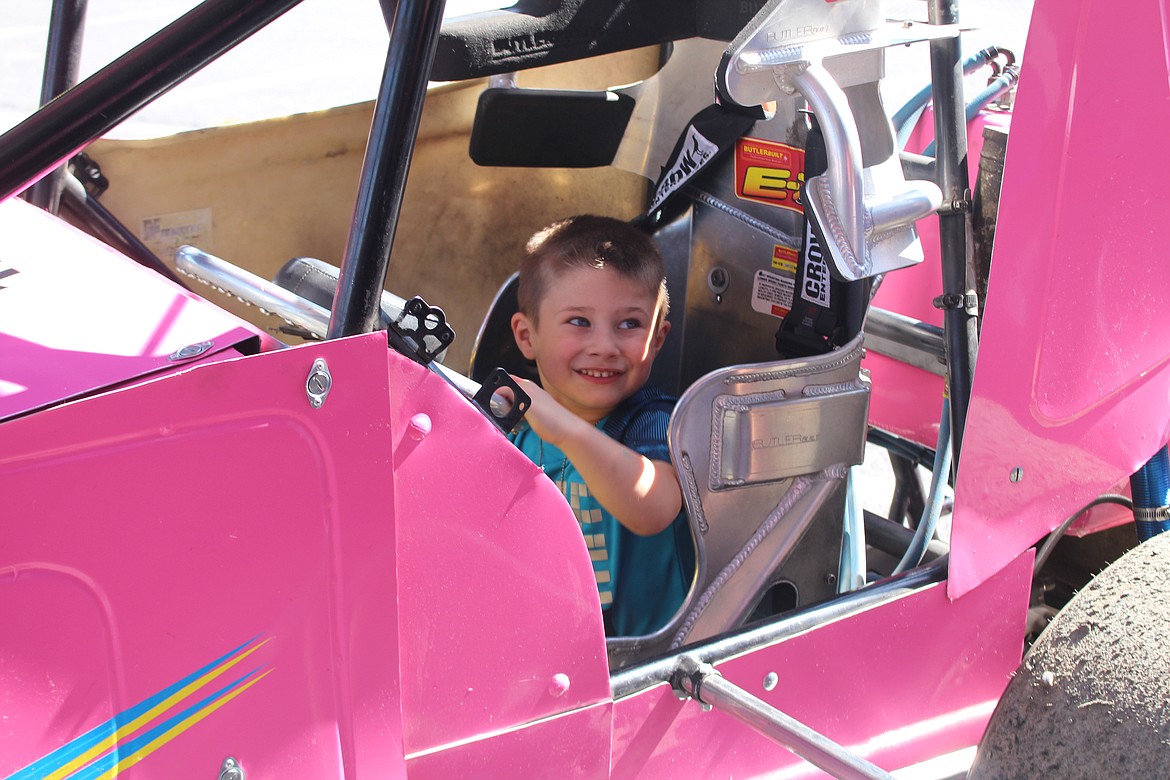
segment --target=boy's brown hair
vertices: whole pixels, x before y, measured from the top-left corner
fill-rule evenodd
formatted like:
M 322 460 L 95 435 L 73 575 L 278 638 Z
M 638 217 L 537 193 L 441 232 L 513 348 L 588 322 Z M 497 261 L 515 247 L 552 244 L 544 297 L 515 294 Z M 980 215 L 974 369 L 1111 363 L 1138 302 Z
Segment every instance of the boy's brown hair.
M 661 316 L 665 318 L 669 305 L 666 287 L 664 262 L 654 243 L 644 231 L 626 222 L 612 218 L 592 215 L 579 215 L 555 222 L 534 234 L 526 243 L 520 265 L 518 291 L 519 310 L 536 322 L 540 303 L 554 274 L 564 270 L 583 267 L 610 268 L 623 277 L 637 281 L 661 304 Z

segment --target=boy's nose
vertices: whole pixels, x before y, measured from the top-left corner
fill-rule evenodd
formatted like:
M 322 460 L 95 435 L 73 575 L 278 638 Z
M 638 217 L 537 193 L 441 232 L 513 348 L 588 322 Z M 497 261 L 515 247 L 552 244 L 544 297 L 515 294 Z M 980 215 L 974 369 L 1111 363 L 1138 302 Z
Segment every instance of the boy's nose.
M 610 356 L 618 353 L 617 342 L 611 333 L 599 329 L 594 331 L 593 336 L 590 341 L 589 348 L 590 353 L 599 356 Z

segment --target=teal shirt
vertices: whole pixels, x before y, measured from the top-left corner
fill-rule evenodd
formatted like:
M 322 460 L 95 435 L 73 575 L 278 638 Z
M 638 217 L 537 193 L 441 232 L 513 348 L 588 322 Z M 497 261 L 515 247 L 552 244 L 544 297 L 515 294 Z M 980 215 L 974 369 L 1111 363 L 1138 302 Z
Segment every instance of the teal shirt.
M 622 636 L 640 636 L 652 633 L 666 624 L 684 601 L 694 576 L 694 547 L 685 513 L 681 513 L 668 528 L 652 536 L 639 536 L 626 529 L 594 498 L 577 470 L 559 449 L 543 441 L 524 423 L 510 437 L 518 448 L 544 471 L 563 493 L 579 523 L 590 554 L 602 607 L 606 615 L 607 633 Z M 649 459 L 669 462 L 666 432 L 673 401 L 652 388 L 644 388 L 627 399 L 596 427 Z

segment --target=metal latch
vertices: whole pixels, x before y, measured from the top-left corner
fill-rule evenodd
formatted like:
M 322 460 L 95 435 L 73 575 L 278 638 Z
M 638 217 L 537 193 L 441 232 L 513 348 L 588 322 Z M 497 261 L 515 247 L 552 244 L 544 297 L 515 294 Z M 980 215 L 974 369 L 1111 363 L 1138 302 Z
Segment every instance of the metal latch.
M 524 416 L 531 404 L 531 400 L 527 393 L 518 385 L 508 372 L 501 368 L 496 368 L 485 380 L 474 396 L 472 400 L 495 425 L 504 433 L 509 433 Z
M 417 296 L 407 301 L 400 316 L 394 321 L 387 324 L 388 342 L 390 347 L 421 364 L 426 365 L 430 363 L 454 341 L 455 332 L 447 323 L 445 314 L 441 308 L 428 305 L 422 298 Z M 414 318 L 414 325 L 406 324 L 406 317 Z

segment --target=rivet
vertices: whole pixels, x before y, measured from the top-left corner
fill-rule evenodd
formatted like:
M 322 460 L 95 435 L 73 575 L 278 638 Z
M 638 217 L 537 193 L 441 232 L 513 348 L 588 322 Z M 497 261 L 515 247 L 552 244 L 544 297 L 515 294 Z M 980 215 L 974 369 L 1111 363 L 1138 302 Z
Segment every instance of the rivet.
M 553 676 L 548 687 L 549 694 L 553 697 L 559 697 L 568 692 L 571 684 L 570 678 L 565 673 L 558 673 Z
M 426 437 L 432 430 L 432 422 L 428 415 L 424 413 L 419 413 L 412 416 L 408 425 L 408 433 L 411 438 L 416 441 L 420 441 Z
M 769 672 L 765 677 L 763 681 L 763 687 L 765 691 L 771 691 L 775 689 L 778 683 L 778 675 L 774 672 Z
M 168 360 L 172 362 L 176 362 L 193 358 L 205 353 L 214 345 L 213 341 L 200 342 L 182 347 L 169 355 Z

